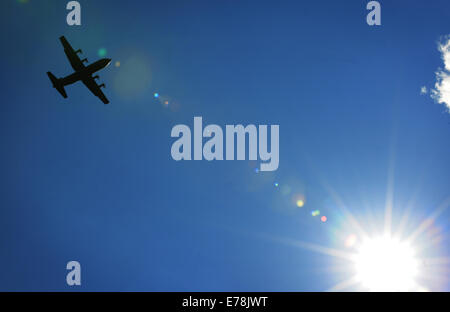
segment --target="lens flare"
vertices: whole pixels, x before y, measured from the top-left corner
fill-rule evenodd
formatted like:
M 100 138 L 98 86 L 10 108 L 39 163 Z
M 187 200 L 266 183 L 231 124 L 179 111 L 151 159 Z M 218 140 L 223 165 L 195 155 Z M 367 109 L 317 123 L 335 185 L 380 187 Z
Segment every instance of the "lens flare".
M 357 236 L 355 234 L 351 234 L 345 239 L 345 243 L 344 243 L 347 248 L 350 248 L 354 246 L 357 241 Z
M 104 48 L 100 48 L 98 51 L 98 56 L 103 58 L 104 57 L 106 56 L 107 52 L 108 51 Z
M 288 185 L 284 185 L 281 187 L 281 191 L 282 195 L 286 196 L 290 194 L 291 192 L 291 187 Z
M 138 53 L 120 61 L 120 68 L 115 75 L 114 80 L 114 84 L 115 90 L 120 97 L 125 100 L 132 100 L 143 99 L 147 91 L 151 85 L 151 72 L 148 60 L 146 55 L 142 53 Z

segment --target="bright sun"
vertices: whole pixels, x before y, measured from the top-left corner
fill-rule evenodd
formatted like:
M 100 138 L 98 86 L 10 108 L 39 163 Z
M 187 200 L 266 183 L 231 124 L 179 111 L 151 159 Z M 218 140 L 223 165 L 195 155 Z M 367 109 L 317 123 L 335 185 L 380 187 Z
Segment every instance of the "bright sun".
M 357 281 L 361 283 L 363 287 L 371 291 L 411 291 L 417 286 L 416 281 L 419 266 L 413 249 L 409 243 L 398 240 L 389 236 L 385 236 L 377 238 L 369 238 L 363 241 L 356 253 L 354 257 L 354 261 Z

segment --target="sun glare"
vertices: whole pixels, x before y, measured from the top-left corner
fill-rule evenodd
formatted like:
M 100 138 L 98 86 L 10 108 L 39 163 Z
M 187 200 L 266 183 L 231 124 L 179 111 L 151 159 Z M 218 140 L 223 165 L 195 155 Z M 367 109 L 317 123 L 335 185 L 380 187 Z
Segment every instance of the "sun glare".
M 413 249 L 410 244 L 388 236 L 382 237 L 364 240 L 358 249 L 354 257 L 354 261 L 356 272 L 356 280 L 365 288 L 370 291 L 412 291 L 417 287 L 416 281 L 419 266 Z

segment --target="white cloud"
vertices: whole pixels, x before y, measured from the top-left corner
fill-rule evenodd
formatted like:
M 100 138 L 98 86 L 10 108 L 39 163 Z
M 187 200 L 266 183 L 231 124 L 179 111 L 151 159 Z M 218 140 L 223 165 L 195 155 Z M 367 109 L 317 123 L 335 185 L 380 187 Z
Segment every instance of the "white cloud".
M 427 87 L 426 86 L 422 86 L 420 92 L 422 95 L 429 93 L 428 92 Z
M 435 86 L 431 93 L 432 98 L 439 103 L 446 105 L 450 113 L 450 35 L 445 38 L 444 42 L 439 44 L 438 48 L 441 53 L 444 64 L 444 69 L 439 68 L 436 73 L 436 81 Z

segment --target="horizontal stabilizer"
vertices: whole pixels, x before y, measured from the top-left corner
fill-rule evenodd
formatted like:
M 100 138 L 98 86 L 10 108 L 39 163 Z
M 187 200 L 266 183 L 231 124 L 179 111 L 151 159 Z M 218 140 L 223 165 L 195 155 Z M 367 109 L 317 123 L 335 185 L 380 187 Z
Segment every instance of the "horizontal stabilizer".
M 54 88 L 65 98 L 67 98 L 67 95 L 65 91 L 63 83 L 50 72 L 47 72 L 47 74 L 52 83 Z

